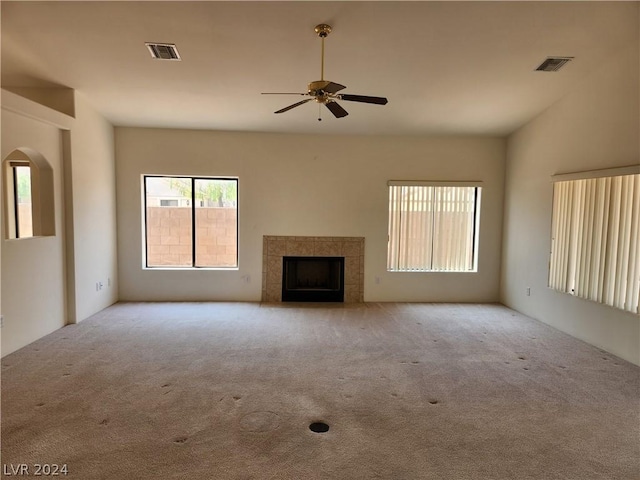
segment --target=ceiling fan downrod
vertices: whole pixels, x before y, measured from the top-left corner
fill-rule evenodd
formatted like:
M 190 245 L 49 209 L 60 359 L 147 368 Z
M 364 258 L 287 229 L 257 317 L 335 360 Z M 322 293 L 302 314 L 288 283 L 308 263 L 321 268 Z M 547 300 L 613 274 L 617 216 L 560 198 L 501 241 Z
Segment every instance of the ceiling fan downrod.
M 332 29 L 331 25 L 325 24 L 320 24 L 315 27 L 314 31 L 316 32 L 321 39 L 321 81 L 325 80 L 324 79 L 324 56 L 325 46 L 324 41 L 327 36 L 331 33 Z

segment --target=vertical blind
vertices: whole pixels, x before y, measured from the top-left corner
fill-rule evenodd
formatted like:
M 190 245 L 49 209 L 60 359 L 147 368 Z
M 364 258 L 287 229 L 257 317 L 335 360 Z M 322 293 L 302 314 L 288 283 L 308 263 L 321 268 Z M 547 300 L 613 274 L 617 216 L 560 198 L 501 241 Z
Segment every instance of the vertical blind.
M 605 304 L 638 314 L 640 288 L 640 174 L 632 174 L 554 182 L 552 230 L 552 245 L 550 261 L 549 286 L 554 289 Z
M 387 269 L 391 271 L 470 271 L 475 269 L 475 241 L 477 210 L 480 188 L 476 186 L 449 186 L 395 184 L 389 182 L 389 239 Z

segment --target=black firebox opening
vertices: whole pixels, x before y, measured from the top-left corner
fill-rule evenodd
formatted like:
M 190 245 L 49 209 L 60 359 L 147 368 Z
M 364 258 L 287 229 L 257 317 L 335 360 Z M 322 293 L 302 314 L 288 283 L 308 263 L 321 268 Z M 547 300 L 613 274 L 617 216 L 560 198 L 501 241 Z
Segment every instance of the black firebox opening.
M 292 257 L 284 256 L 283 262 L 282 301 L 313 302 L 344 302 L 344 257 Z

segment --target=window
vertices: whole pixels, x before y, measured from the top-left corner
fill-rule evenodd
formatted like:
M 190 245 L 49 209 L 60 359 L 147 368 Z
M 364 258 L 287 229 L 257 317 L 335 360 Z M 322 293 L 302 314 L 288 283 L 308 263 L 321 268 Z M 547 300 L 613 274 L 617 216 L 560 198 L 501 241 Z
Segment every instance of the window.
M 550 261 L 549 286 L 555 290 L 598 302 L 631 312 L 638 313 L 638 302 L 640 291 L 640 174 L 622 174 L 634 170 L 630 169 L 619 169 L 572 175 L 561 175 L 554 177 L 552 224 L 552 240 Z M 573 178 L 577 175 L 591 178 Z
M 29 161 L 9 161 L 9 177 L 11 185 L 11 208 L 14 218 L 12 224 L 14 228 L 15 238 L 27 238 L 33 236 L 33 209 L 31 191 L 31 169 Z
M 35 150 L 26 147 L 12 151 L 2 162 L 3 200 L 3 216 L 6 239 L 21 239 L 34 237 L 55 236 L 55 216 L 54 179 L 53 170 L 47 160 Z
M 234 268 L 238 266 L 238 182 L 237 178 L 178 177 L 156 176 L 143 176 L 145 220 L 146 267 Z
M 481 188 L 478 183 L 444 182 L 409 182 L 389 181 L 389 226 L 387 271 L 477 271 L 477 237 Z

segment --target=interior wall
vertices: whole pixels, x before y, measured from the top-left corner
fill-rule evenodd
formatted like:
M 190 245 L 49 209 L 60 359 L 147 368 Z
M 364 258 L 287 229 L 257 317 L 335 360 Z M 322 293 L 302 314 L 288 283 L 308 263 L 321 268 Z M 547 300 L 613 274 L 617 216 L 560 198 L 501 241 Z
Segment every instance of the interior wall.
M 4 318 L 3 314 L 2 303 L 2 249 L 3 241 L 5 232 L 0 226 L 0 358 L 2 355 L 2 351 Z M 4 209 L 4 188 L 2 179 L 0 174 L 0 225 L 5 223 L 2 217 Z M 0 109 L 0 149 L 1 151 L 2 114 Z M 2 153 L 0 150 L 0 160 L 2 160 Z M 0 99 L 2 94 L 0 90 Z
M 53 169 L 55 213 L 55 236 L 5 240 L 4 221 L 2 236 L 1 264 L 2 312 L 4 319 L 2 330 L 2 356 L 6 355 L 39 338 L 65 325 L 65 292 L 63 203 L 62 184 L 61 133 L 58 127 L 15 112 L 2 109 L 2 138 L 1 158 L 3 159 L 14 150 L 23 147 L 31 148 L 44 156 Z
M 499 283 L 505 148 L 505 139 L 481 137 L 444 137 L 440 138 L 296 135 L 126 128 L 116 128 L 116 169 L 120 300 L 216 300 L 259 301 L 261 297 L 262 235 L 337 236 L 365 236 L 365 301 L 425 301 L 492 302 L 499 299 Z M 239 269 L 235 271 L 198 270 L 146 270 L 142 268 L 142 242 L 141 174 L 239 176 Z M 479 180 L 484 182 L 479 240 L 479 268 L 477 273 L 390 273 L 386 271 L 388 193 L 386 181 L 391 180 Z
M 2 87 L 6 90 L 15 93 L 20 96 L 26 98 L 71 117 L 75 117 L 75 103 L 76 93 L 74 89 L 63 87 Z
M 78 93 L 74 99 L 76 119 L 34 101 L 3 89 L 2 94 L 2 158 L 17 148 L 26 147 L 36 150 L 48 160 L 54 171 L 55 236 L 15 240 L 2 240 L 2 288 L 4 324 L 2 331 L 2 356 L 6 355 L 67 324 L 80 321 L 117 301 L 117 244 L 115 210 L 115 164 L 113 127 Z M 46 96 L 43 91 L 37 98 Z
M 70 135 L 70 151 L 68 185 L 72 209 L 70 216 L 72 232 L 69 268 L 72 269 L 74 307 L 69 316 L 71 322 L 80 321 L 118 301 L 117 268 L 117 254 L 114 141 L 113 126 L 97 113 L 81 94 L 76 94 L 75 106 L 76 112 L 76 121 Z
M 547 286 L 552 207 L 552 175 L 556 174 L 638 164 L 640 160 L 640 78 L 639 45 L 637 41 L 588 77 L 570 94 L 508 138 L 505 198 L 505 223 L 501 299 L 506 305 L 637 364 L 640 364 L 640 316 L 551 290 Z M 531 288 L 531 296 L 526 295 L 526 288 Z

